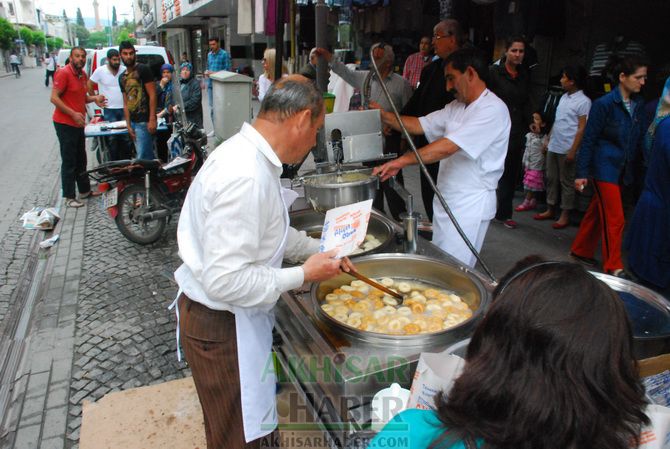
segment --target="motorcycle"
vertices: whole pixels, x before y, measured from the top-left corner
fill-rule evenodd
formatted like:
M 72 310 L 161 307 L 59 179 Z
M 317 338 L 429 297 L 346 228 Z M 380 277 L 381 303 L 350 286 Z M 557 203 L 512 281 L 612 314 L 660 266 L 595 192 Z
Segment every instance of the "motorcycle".
M 125 160 L 106 162 L 87 172 L 89 176 L 97 181 L 102 195 L 103 206 L 115 222 L 118 229 L 128 240 L 143 245 L 151 244 L 160 239 L 168 222 L 174 213 L 180 210 L 192 180 L 203 164 L 207 156 L 206 148 L 207 140 L 206 134 L 192 123 L 188 123 L 184 127 L 180 121 L 175 121 L 173 125 L 173 148 L 181 148 L 181 152 L 168 163 L 163 165 L 160 160 Z

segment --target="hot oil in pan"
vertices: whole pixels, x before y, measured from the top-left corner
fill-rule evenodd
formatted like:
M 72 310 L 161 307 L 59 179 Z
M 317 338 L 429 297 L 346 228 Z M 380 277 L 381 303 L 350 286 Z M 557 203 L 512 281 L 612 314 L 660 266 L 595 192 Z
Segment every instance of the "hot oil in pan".
M 635 337 L 660 337 L 670 335 L 670 314 L 661 310 L 629 293 L 625 292 L 617 292 L 624 304 L 633 327 L 633 333 Z

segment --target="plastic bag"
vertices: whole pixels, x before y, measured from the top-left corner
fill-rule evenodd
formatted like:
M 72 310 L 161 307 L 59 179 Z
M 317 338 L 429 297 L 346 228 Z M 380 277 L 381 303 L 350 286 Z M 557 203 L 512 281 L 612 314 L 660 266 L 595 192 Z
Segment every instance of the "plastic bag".
M 51 208 L 36 207 L 23 214 L 21 218 L 23 221 L 23 227 L 26 229 L 32 229 L 49 230 L 53 229 L 55 225 L 61 218 L 55 208 Z
M 436 408 L 434 400 L 436 394 L 443 390 L 447 394 L 452 387 L 454 382 L 461 374 L 465 363 L 463 359 L 455 355 L 444 353 L 421 353 L 410 390 L 410 394 L 407 406 L 408 409 L 415 408 L 427 410 Z

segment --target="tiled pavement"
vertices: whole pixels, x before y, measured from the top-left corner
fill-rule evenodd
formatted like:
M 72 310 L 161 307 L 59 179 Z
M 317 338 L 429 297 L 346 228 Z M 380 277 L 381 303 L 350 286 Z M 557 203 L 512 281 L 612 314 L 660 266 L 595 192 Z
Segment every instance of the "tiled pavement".
M 95 401 L 107 393 L 182 377 L 190 374 L 185 365 L 177 363 L 174 351 L 174 316 L 166 309 L 176 291 L 171 275 L 178 261 L 175 247 L 175 223 L 170 224 L 163 240 L 151 246 L 141 247 L 125 240 L 108 217 L 100 209 L 97 199 L 93 199 L 82 209 L 62 209 L 63 218 L 55 232 L 60 234 L 60 240 L 50 251 L 41 250 L 45 284 L 36 293 L 33 313 L 22 349 L 24 359 L 19 365 L 4 433 L 0 435 L 0 448 L 77 448 L 83 401 Z

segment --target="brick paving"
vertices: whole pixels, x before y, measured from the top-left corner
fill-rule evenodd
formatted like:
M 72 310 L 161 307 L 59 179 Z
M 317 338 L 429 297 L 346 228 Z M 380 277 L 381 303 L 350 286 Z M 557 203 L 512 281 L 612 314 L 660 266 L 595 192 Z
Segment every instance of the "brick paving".
M 88 209 L 85 232 L 73 359 L 72 378 L 69 394 L 69 410 L 67 420 L 67 448 L 76 447 L 81 423 L 81 408 L 83 401 L 96 401 L 110 392 L 168 381 L 190 375 L 184 363 L 177 363 L 175 349 L 175 325 L 174 314 L 166 309 L 176 295 L 176 285 L 171 276 L 180 262 L 176 248 L 176 220 L 169 224 L 163 239 L 151 246 L 140 246 L 125 240 L 105 212 L 96 204 Z

